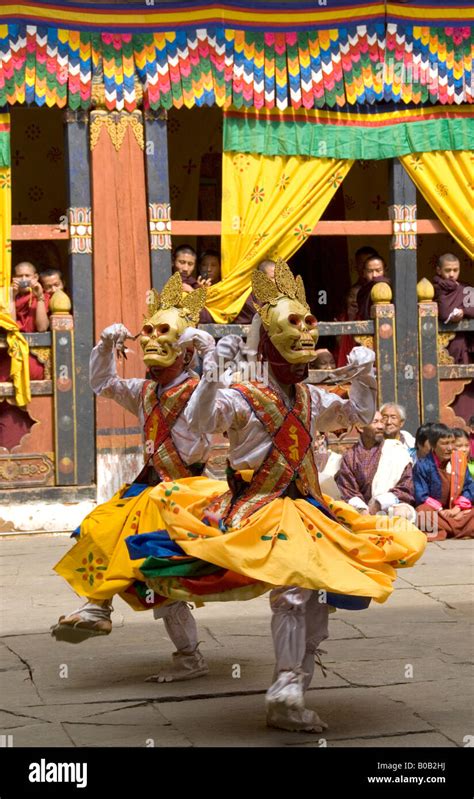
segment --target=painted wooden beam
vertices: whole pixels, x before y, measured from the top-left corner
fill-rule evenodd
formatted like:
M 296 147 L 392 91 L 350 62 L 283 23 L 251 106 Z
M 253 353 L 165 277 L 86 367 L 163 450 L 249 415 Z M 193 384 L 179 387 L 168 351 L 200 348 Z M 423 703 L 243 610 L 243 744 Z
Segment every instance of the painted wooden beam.
M 342 221 L 333 220 L 329 221 L 320 221 L 309 235 L 330 236 L 391 235 L 393 229 L 391 221 L 381 220 L 360 220 Z M 221 236 L 221 221 L 191 220 L 171 220 L 170 224 L 164 217 L 156 221 L 158 233 L 160 233 L 161 223 L 166 224 L 162 230 L 177 236 Z M 15 241 L 26 240 L 69 240 L 69 232 L 55 225 L 12 225 L 11 239 Z M 417 233 L 426 235 L 446 233 L 446 230 L 438 220 L 426 219 L 417 221 Z M 149 197 L 156 195 L 151 193 L 149 188 Z M 167 227 L 171 224 L 171 230 Z

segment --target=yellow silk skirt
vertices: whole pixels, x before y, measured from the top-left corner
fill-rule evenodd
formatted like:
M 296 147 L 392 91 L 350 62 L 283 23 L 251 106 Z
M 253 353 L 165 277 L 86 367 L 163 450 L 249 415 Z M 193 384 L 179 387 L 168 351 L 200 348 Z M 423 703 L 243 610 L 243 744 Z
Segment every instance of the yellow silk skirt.
M 144 581 L 139 569 L 145 558 L 131 560 L 125 540 L 128 536 L 157 531 L 166 527 L 160 512 L 159 503 L 151 499 L 152 487 L 146 488 L 137 496 L 127 498 L 123 496 L 131 486 L 124 485 L 110 500 L 94 509 L 82 522 L 77 542 L 54 567 L 55 571 L 66 580 L 77 594 L 95 600 L 111 599 L 117 594 L 136 610 L 150 609 L 152 602 L 148 605 L 129 590 L 136 581 Z M 202 490 L 207 497 L 221 494 L 227 487 L 226 483 L 201 477 L 190 477 L 179 481 L 182 488 L 191 491 L 193 497 L 200 496 Z
M 412 567 L 422 554 L 426 545 L 426 535 L 405 519 L 382 516 L 361 515 L 349 505 L 325 495 L 324 499 L 334 520 L 304 499 L 278 498 L 257 510 L 239 526 L 222 531 L 205 523 L 203 519 L 206 506 L 216 495 L 216 480 L 205 497 L 206 487 L 191 480 L 175 482 L 165 482 L 151 489 L 149 497 L 159 511 L 163 524 L 171 539 L 175 540 L 187 555 L 256 580 L 268 587 L 290 585 L 348 595 L 371 598 L 382 604 L 391 595 L 398 568 Z M 148 582 L 155 590 L 165 585 L 166 577 Z M 172 593 L 168 591 L 168 597 L 183 598 Z M 207 602 L 213 597 L 201 597 Z

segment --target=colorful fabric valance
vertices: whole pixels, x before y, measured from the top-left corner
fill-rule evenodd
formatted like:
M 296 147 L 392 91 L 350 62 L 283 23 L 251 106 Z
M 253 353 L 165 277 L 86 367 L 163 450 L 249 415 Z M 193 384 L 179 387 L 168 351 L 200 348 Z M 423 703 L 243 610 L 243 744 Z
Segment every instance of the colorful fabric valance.
M 125 32 L 163 31 L 214 26 L 247 30 L 271 31 L 288 30 L 296 31 L 311 28 L 333 28 L 348 24 L 358 24 L 376 21 L 408 22 L 426 25 L 459 25 L 474 19 L 474 11 L 470 0 L 458 0 L 454 3 L 448 3 L 444 0 L 429 0 L 406 5 L 406 0 L 399 2 L 386 2 L 380 0 L 307 0 L 226 0 L 222 3 L 202 0 L 149 0 L 120 4 L 112 3 L 48 2 L 44 0 L 31 0 L 27 3 L 13 3 L 8 0 L 0 0 L 0 22 L 54 25 L 61 21 L 62 26 L 79 30 Z
M 319 110 L 291 109 L 281 112 L 276 110 L 234 109 L 225 112 L 223 148 L 227 151 L 290 156 L 294 155 L 344 159 L 361 159 L 366 160 L 392 158 L 412 153 L 445 150 L 453 151 L 474 149 L 474 106 L 463 105 L 447 109 L 441 105 L 407 109 L 402 107 L 389 111 L 368 108 L 366 113 L 348 110 L 335 112 Z
M 106 109 L 133 111 L 143 91 L 145 106 L 153 109 L 213 105 L 224 107 L 267 109 L 334 108 L 386 102 L 409 104 L 439 103 L 449 105 L 472 101 L 472 70 L 471 27 L 458 21 L 447 26 L 422 26 L 403 21 L 386 23 L 384 17 L 358 25 L 350 20 L 329 29 L 324 27 L 286 30 L 246 30 L 227 27 L 191 27 L 137 32 L 131 21 L 127 33 L 19 23 L 0 24 L 0 105 L 20 103 L 87 109 L 91 106 L 93 77 L 104 84 Z M 88 17 L 95 18 L 96 5 L 88 7 Z

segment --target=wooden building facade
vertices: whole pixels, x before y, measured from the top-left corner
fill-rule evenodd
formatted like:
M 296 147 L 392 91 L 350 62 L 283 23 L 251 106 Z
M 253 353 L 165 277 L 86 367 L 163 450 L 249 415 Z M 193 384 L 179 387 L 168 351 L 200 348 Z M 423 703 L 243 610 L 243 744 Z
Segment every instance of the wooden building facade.
M 365 2 L 297 3 L 239 2 L 220 4 L 159 2 L 145 4 L 21 3 L 0 12 L 0 146 L 2 284 L 5 295 L 17 253 L 33 253 L 42 241 L 59 248 L 68 277 L 66 290 L 71 302 L 53 302 L 49 332 L 26 334 L 29 346 L 41 355 L 45 366 L 44 380 L 31 382 L 31 401 L 25 409 L 32 421 L 31 432 L 9 450 L 0 447 L 0 491 L 8 502 L 101 500 L 138 472 L 142 456 L 141 432 L 136 419 L 109 400 L 94 397 L 88 383 L 89 352 L 103 327 L 120 320 L 134 333 L 140 330 L 147 289 L 161 287 L 171 272 L 171 246 L 185 240 L 222 241 L 223 279 L 210 297 L 216 337 L 232 330 L 226 309 L 242 304 L 249 291 L 251 270 L 266 255 L 294 256 L 302 245 L 312 241 L 383 241 L 389 255 L 392 288 L 376 294 L 371 319 L 359 322 L 321 321 L 321 336 L 350 334 L 376 350 L 380 401 L 397 401 L 407 407 L 409 430 L 430 419 L 462 424 L 450 405 L 474 377 L 474 365 L 453 365 L 445 347 L 456 331 L 474 329 L 472 320 L 446 326 L 439 323 L 431 283 L 420 275 L 419 240 L 439 236 L 464 260 L 464 279 L 472 284 L 473 232 L 469 217 L 473 200 L 472 7 L 462 1 L 447 9 L 442 3 L 418 4 Z M 222 218 L 174 219 L 170 120 L 193 109 L 215 108 L 222 114 Z M 64 170 L 66 205 L 48 220 L 30 223 L 15 206 L 15 112 L 24 108 L 42 108 L 41 115 L 61 113 L 64 130 Z M 385 163 L 388 177 L 383 210 L 376 218 L 338 218 L 335 197 L 355 163 Z M 308 166 L 315 184 L 300 183 L 278 218 L 263 222 L 256 214 L 297 184 Z M 124 376 L 142 376 L 143 367 L 137 350 L 119 368 Z M 441 158 L 443 171 L 431 186 L 425 179 L 432 167 L 429 155 Z M 0 400 L 15 402 L 14 385 L 0 382 Z M 252 170 L 273 167 L 279 161 L 279 172 L 255 181 Z M 305 278 L 308 287 L 318 288 L 317 264 Z M 333 292 L 340 291 L 341 264 L 334 266 Z M 0 330 L 0 347 L 8 346 L 6 330 Z M 35 153 L 35 121 L 29 139 Z M 426 215 L 419 219 L 420 197 Z M 189 125 L 189 140 L 198 135 Z

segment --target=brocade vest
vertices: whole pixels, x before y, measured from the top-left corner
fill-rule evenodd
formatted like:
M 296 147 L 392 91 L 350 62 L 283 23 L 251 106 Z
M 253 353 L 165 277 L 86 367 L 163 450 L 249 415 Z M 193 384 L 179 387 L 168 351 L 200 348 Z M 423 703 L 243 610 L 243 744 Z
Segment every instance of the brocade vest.
M 254 473 L 250 482 L 235 496 L 229 491 L 208 508 L 220 516 L 227 527 L 236 526 L 257 510 L 285 493 L 293 480 L 300 494 L 312 497 L 322 502 L 317 469 L 313 457 L 311 433 L 311 395 L 308 387 L 303 384 L 295 384 L 295 400 L 291 410 L 286 406 L 281 396 L 270 387 L 258 382 L 234 383 L 230 388 L 236 391 L 244 398 L 271 438 L 272 446 L 264 461 Z
M 178 418 L 186 406 L 199 381 L 197 378 L 190 378 L 167 390 L 158 398 L 156 392 L 157 383 L 151 380 L 144 383 L 142 390 L 142 401 L 145 420 L 144 424 L 145 440 L 145 456 L 148 456 L 145 469 L 152 464 L 161 481 L 169 481 L 192 476 L 196 473 L 182 459 L 172 439 L 171 431 Z

